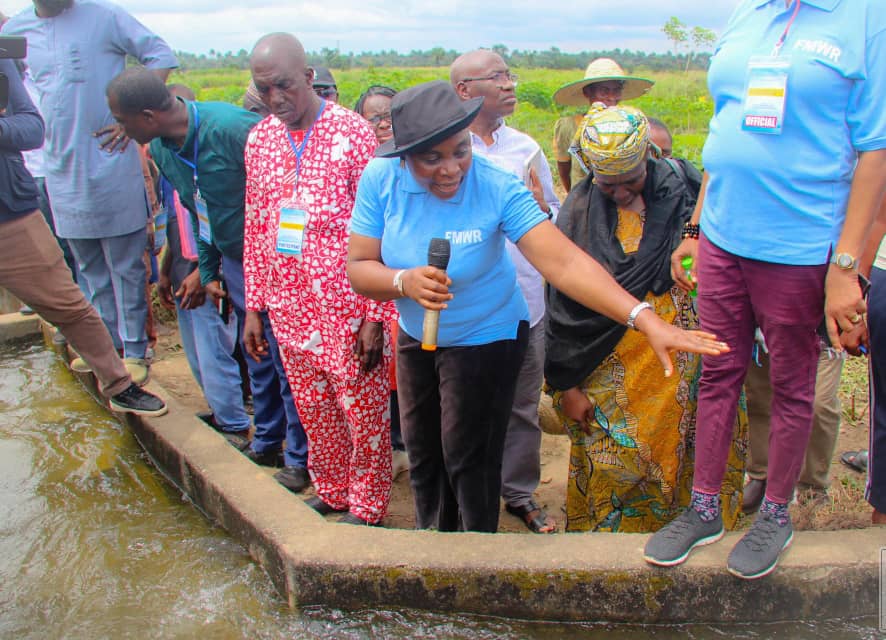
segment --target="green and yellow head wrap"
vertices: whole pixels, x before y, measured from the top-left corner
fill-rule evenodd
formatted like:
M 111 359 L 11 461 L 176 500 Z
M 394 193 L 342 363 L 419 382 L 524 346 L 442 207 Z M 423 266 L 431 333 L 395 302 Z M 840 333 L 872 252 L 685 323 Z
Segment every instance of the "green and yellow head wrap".
M 602 103 L 594 103 L 584 118 L 571 147 L 570 151 L 583 167 L 586 172 L 612 176 L 624 174 L 635 168 L 646 158 L 649 145 L 649 129 L 647 117 L 636 108 L 620 105 L 606 108 Z

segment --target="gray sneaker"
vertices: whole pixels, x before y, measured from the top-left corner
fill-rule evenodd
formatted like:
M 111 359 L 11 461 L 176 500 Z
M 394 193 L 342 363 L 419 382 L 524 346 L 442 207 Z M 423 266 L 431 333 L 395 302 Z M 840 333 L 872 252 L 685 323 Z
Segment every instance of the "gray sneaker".
M 730 573 L 740 578 L 749 580 L 764 577 L 773 571 L 777 565 L 779 554 L 791 544 L 793 532 L 790 520 L 782 527 L 770 514 L 760 513 L 748 531 L 735 546 L 728 557 L 727 568 Z
M 692 550 L 696 547 L 714 543 L 723 537 L 724 533 L 722 518 L 720 514 L 713 520 L 709 522 L 702 521 L 698 513 L 693 508 L 689 507 L 675 519 L 656 532 L 647 542 L 644 549 L 644 559 L 649 563 L 660 566 L 673 566 L 684 562 Z

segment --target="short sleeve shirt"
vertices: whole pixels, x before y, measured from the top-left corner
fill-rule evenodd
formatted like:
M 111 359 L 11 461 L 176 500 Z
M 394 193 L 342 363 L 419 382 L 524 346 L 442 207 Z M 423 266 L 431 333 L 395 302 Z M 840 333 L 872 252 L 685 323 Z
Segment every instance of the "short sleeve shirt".
M 480 156 L 474 155 L 471 166 L 456 194 L 447 201 L 436 197 L 419 184 L 399 159 L 374 159 L 366 168 L 359 184 L 351 229 L 353 233 L 381 239 L 383 263 L 394 269 L 410 268 L 427 264 L 427 250 L 431 238 L 447 238 L 451 245 L 451 256 L 447 273 L 452 280 L 450 291 L 454 297 L 440 314 L 438 340 L 439 346 L 469 346 L 516 338 L 518 323 L 529 319 L 527 306 L 516 280 L 515 268 L 506 251 L 505 240 L 517 243 L 526 232 L 547 219 L 535 200 L 519 179 Z M 402 330 L 414 338 L 421 338 L 424 308 L 408 297 L 396 300 Z
M 583 118 L 582 114 L 560 117 L 554 124 L 553 151 L 557 162 L 572 162 L 571 176 L 573 187 L 579 183 L 586 175 L 579 163 L 574 162 L 569 150 L 572 144 L 581 122 Z
M 714 244 L 739 256 L 783 264 L 805 265 L 824 264 L 842 228 L 858 152 L 886 148 L 886 11 L 881 0 L 803 0 L 780 54 L 790 58 L 783 129 L 779 136 L 742 131 L 743 100 L 749 57 L 770 54 L 790 19 L 794 6 L 786 7 L 783 0 L 744 0 L 730 19 L 713 56 L 708 78 L 715 110 L 702 158 L 709 178 L 701 221 L 702 230 Z

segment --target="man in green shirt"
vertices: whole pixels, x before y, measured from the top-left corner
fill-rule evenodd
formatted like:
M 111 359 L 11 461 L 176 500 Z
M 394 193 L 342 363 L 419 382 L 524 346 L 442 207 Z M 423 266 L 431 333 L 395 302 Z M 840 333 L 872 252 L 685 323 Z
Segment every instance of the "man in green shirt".
M 164 83 L 142 68 L 133 67 L 120 74 L 107 87 L 107 97 L 111 113 L 133 139 L 142 144 L 150 143 L 150 151 L 159 169 L 177 191 L 182 204 L 191 212 L 198 243 L 200 282 L 207 294 L 222 305 L 231 300 L 242 329 L 245 312 L 243 264 L 244 205 L 246 180 L 244 150 L 250 129 L 262 119 L 258 115 L 226 103 L 188 101 L 173 97 Z M 259 464 L 275 465 L 285 437 L 284 467 L 275 477 L 290 490 L 300 492 L 310 484 L 307 468 L 307 439 L 297 413 L 267 313 L 263 313 L 264 337 L 268 344 L 265 356 L 259 360 L 247 359 L 255 409 L 255 432 L 251 446 L 247 447 L 246 430 L 240 429 L 228 439 L 243 449 L 248 457 Z

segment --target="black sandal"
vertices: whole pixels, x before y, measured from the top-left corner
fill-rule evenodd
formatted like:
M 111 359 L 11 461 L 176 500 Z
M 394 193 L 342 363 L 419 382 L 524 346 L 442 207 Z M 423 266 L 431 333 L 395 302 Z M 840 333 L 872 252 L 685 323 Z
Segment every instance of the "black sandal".
M 528 504 L 517 506 L 506 504 L 505 508 L 507 512 L 521 519 L 530 531 L 537 534 L 556 533 L 556 522 L 549 518 L 548 513 L 531 498 Z M 550 531 L 546 532 L 541 530 L 549 526 L 555 527 Z
M 867 472 L 868 460 L 868 450 L 860 450 L 858 451 L 847 451 L 842 454 L 840 459 L 842 463 L 854 470 L 863 473 Z

